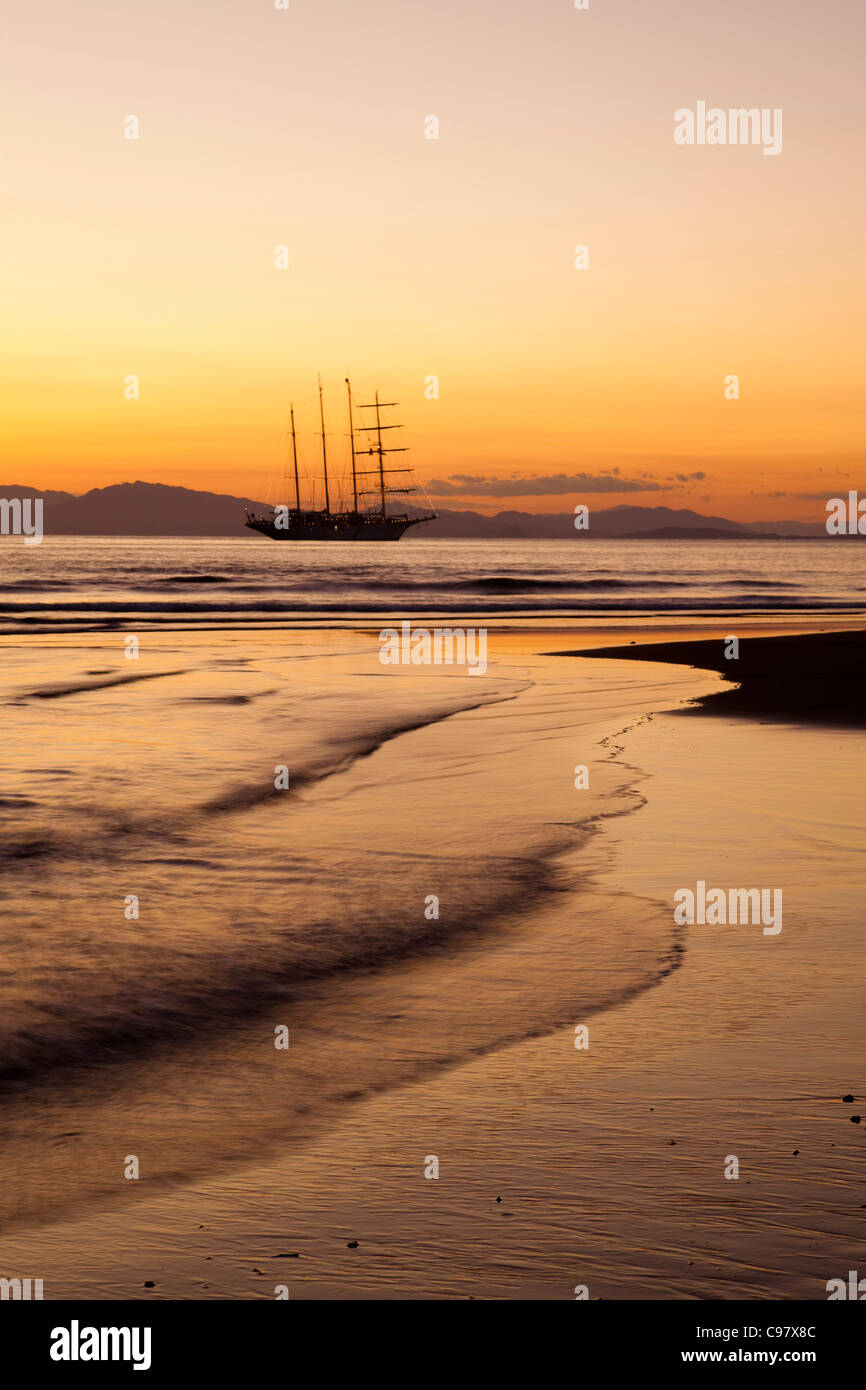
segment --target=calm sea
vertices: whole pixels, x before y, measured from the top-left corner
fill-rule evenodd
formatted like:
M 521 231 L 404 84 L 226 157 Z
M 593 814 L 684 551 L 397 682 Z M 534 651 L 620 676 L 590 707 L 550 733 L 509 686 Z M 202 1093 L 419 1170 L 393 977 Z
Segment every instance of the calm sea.
M 767 543 L 762 541 L 434 540 L 373 545 L 283 544 L 252 538 L 47 537 L 41 546 L 26 547 L 18 537 L 0 542 L 0 630 L 107 628 L 134 619 L 137 625 L 285 623 L 330 615 L 345 617 L 375 613 L 531 615 L 535 617 L 602 614 L 687 615 L 722 613 L 855 613 L 866 608 L 863 552 L 856 544 L 823 540 Z

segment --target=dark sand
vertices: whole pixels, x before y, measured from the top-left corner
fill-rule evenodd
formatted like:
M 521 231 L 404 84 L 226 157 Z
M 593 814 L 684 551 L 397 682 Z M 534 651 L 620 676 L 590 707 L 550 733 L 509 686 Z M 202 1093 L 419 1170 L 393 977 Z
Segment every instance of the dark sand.
M 720 639 L 635 644 L 624 647 L 584 649 L 568 655 L 653 661 L 718 671 L 739 686 L 703 696 L 693 707 L 680 712 L 685 715 L 704 712 L 753 718 L 763 716 L 779 720 L 797 720 L 830 726 L 863 727 L 866 722 L 866 631 L 845 631 L 740 639 L 737 659 L 725 657 L 727 641 Z

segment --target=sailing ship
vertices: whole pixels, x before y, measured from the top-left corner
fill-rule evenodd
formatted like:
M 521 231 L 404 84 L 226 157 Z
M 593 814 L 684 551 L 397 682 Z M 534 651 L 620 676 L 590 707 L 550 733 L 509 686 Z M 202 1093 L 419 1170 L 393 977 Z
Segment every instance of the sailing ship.
M 416 516 L 388 512 L 388 497 L 398 494 L 417 494 L 416 486 L 391 486 L 385 479 L 395 474 L 411 475 L 413 469 L 385 467 L 385 458 L 388 454 L 408 451 L 403 447 L 384 447 L 383 431 L 400 428 L 399 424 L 382 422 L 381 411 L 395 407 L 397 402 L 381 402 L 377 390 L 373 402 L 353 404 L 351 384 L 346 377 L 352 474 L 353 507 L 349 510 L 331 508 L 322 384 L 319 377 L 318 386 L 325 505 L 323 509 L 303 508 L 301 504 L 296 434 L 293 403 L 290 408 L 291 453 L 294 472 L 295 505 L 278 505 L 262 515 L 245 510 L 246 526 L 275 540 L 340 541 L 397 541 L 408 528 L 436 518 L 436 512 Z M 354 425 L 354 409 L 375 412 L 375 424 Z M 358 440 L 357 435 L 375 435 L 374 441 Z M 369 469 L 358 465 L 367 460 L 374 464 Z M 376 501 L 365 506 L 363 499 L 373 497 Z M 374 479 L 373 486 L 364 485 Z

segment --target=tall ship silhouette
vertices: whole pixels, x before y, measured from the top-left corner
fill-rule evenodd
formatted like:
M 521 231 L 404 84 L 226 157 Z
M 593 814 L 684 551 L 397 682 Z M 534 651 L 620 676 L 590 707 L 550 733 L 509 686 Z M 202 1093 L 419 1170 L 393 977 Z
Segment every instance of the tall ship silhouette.
M 407 451 L 405 447 L 384 447 L 383 431 L 400 428 L 399 424 L 382 422 L 382 411 L 393 409 L 397 402 L 380 402 L 378 390 L 372 403 L 353 403 L 350 380 L 346 378 L 353 500 L 352 509 L 332 509 L 331 504 L 322 384 L 319 377 L 318 387 L 322 460 L 324 479 L 324 509 L 302 508 L 293 403 L 290 407 L 291 456 L 294 474 L 294 505 L 278 505 L 262 515 L 245 510 L 245 526 L 276 540 L 307 541 L 397 541 L 408 528 L 435 519 L 435 511 L 416 516 L 388 511 L 388 498 L 398 495 L 419 495 L 419 489 L 410 482 L 412 468 L 385 467 L 386 455 Z M 354 410 L 375 411 L 375 423 L 355 426 Z M 385 480 L 399 474 L 406 485 L 394 486 Z M 285 482 L 288 493 L 289 475 L 287 466 Z

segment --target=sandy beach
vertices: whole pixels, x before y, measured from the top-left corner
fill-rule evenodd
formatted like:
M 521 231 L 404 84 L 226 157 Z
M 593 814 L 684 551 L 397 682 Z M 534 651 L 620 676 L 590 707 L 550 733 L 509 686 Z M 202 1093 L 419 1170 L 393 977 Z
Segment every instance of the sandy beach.
M 866 738 L 866 522 L 863 253 L 866 7 L 848 0 L 832 6 L 496 0 L 436 4 L 87 0 L 83 5 L 13 6 L 4 33 L 4 458 L 0 492 L 0 1308 L 11 1302 L 15 1365 L 89 1375 L 91 1363 L 209 1382 L 291 1372 L 288 1335 L 337 1319 L 356 1361 L 373 1313 L 440 1321 L 446 1302 L 502 1302 L 513 1342 L 522 1304 L 576 1303 L 578 1361 L 637 1378 L 689 1364 L 809 1364 L 832 1382 L 866 1292 L 866 1052 L 863 1021 Z M 474 1325 L 491 1375 L 489 1311 Z
M 863 1257 L 863 1076 L 859 1040 L 862 735 L 783 714 L 744 718 L 718 670 L 688 668 L 724 631 L 705 625 L 696 647 L 599 652 L 610 631 L 492 632 L 486 675 L 383 669 L 369 632 L 158 633 L 129 684 L 114 634 L 3 641 L 22 776 L 50 719 L 55 757 L 37 804 L 23 809 L 12 782 L 2 812 L 28 828 L 7 844 L 4 891 L 30 949 L 4 1016 L 4 1157 L 19 1177 L 5 1201 L 2 1264 L 40 1272 L 47 1298 L 275 1298 L 521 1298 L 570 1299 L 584 1285 L 592 1298 L 810 1298 Z M 784 889 L 783 932 L 676 925 L 672 895 L 694 881 Z M 763 647 L 824 668 L 863 640 L 858 632 L 841 642 L 816 635 L 763 639 Z M 129 746 L 134 777 L 109 776 L 100 743 Z M 272 768 L 285 762 L 297 780 L 280 801 Z M 123 918 L 128 893 L 139 897 L 139 919 Z M 289 1028 L 289 1048 L 274 1048 L 275 1028 Z M 677 713 L 709 696 L 700 718 Z M 141 1176 L 123 1176 L 133 1154 Z

